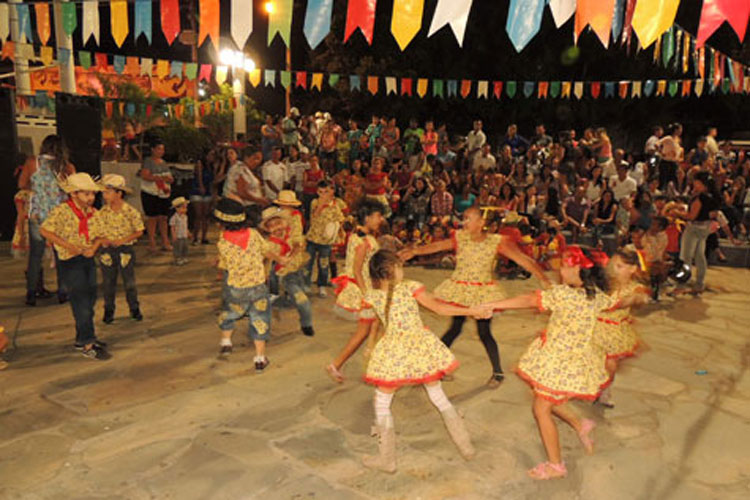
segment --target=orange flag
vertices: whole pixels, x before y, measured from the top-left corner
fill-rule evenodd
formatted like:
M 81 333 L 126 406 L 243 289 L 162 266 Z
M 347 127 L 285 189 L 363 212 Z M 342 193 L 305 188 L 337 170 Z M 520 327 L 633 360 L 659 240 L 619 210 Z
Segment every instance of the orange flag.
M 607 48 L 609 43 L 612 20 L 615 4 L 615 0 L 578 0 L 575 18 L 575 37 L 577 39 L 588 24 L 597 35 L 603 45 Z
M 202 45 L 207 36 L 210 36 L 214 45 L 218 50 L 219 44 L 219 27 L 220 11 L 219 0 L 200 0 L 200 10 L 199 31 L 198 46 Z
M 378 93 L 379 79 L 377 76 L 368 76 L 367 79 L 367 87 L 369 91 L 372 95 L 376 95 Z
M 49 9 L 50 5 L 47 3 L 38 3 L 34 5 L 36 16 L 37 30 L 40 40 L 43 45 L 46 45 L 49 40 L 51 33 L 51 29 Z

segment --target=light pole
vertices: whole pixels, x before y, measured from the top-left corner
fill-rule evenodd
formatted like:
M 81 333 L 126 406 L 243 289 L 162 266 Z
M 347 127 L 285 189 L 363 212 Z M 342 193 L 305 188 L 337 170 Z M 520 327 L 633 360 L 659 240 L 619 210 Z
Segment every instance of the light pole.
M 233 95 L 236 102 L 236 106 L 233 112 L 233 125 L 235 138 L 240 134 L 245 135 L 247 131 L 246 106 L 245 104 L 246 74 L 254 70 L 256 65 L 253 59 L 244 57 L 243 52 L 229 49 L 223 49 L 220 53 L 220 62 L 224 65 L 232 68 L 232 80 Z

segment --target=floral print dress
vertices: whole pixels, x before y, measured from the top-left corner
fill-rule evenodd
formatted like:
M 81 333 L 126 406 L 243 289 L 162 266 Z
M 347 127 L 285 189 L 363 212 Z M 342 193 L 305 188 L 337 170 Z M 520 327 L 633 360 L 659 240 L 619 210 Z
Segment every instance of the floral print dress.
M 336 287 L 335 291 L 337 298 L 334 311 L 344 318 L 353 320 L 362 319 L 373 320 L 369 311 L 362 315 L 362 302 L 363 296 L 362 291 L 358 285 L 354 271 L 354 263 L 356 252 L 361 245 L 365 245 L 366 252 L 362 268 L 364 282 L 362 287 L 366 290 L 372 289 L 372 285 L 369 273 L 369 262 L 371 258 L 379 249 L 379 245 L 376 239 L 370 235 L 360 235 L 351 233 L 347 246 L 344 271 L 341 275 L 331 280 Z
M 633 319 L 631 315 L 631 309 L 627 307 L 604 311 L 599 314 L 595 328 L 595 342 L 606 354 L 606 358 L 617 360 L 633 356 L 640 343 L 638 336 L 633 326 Z M 624 297 L 636 294 L 648 294 L 648 289 L 643 285 L 632 280 L 628 285 L 617 291 L 612 296 L 618 300 Z
M 556 285 L 545 291 L 538 291 L 539 310 L 552 312 L 547 327 L 530 345 L 520 359 L 516 371 L 519 376 L 531 385 L 536 394 L 557 404 L 563 403 L 570 398 L 594 400 L 610 381 L 610 377 L 605 368 L 605 355 L 594 340 L 598 317 L 603 310 L 613 308 L 619 299 L 599 291 L 593 298 L 588 298 L 584 289 L 561 285 Z
M 498 246 L 502 240 L 502 236 L 495 234 L 487 234 L 482 242 L 472 241 L 469 233 L 463 229 L 453 233 L 453 247 L 456 254 L 456 267 L 450 278 L 442 283 L 433 291 L 437 298 L 451 304 L 469 307 L 504 299 L 506 295 L 500 284 L 494 280 L 492 275 L 497 255 Z
M 372 308 L 377 316 L 387 325 L 385 333 L 375 346 L 369 361 L 363 378 L 366 383 L 383 387 L 396 387 L 423 384 L 438 380 L 458 367 L 458 363 L 453 354 L 422 322 L 419 312 L 419 304 L 415 298 L 426 289 L 423 284 L 413 281 L 402 281 L 394 286 L 389 311 L 386 319 L 387 292 L 380 290 L 368 290 L 364 297 L 365 308 Z

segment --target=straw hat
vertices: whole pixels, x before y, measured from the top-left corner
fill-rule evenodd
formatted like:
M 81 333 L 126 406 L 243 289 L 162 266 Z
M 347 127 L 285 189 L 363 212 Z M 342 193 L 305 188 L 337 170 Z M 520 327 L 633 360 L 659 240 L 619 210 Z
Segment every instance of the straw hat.
M 189 202 L 186 198 L 181 196 L 174 199 L 171 204 L 172 208 L 176 208 L 183 205 L 189 204 Z
M 213 212 L 214 217 L 221 222 L 232 223 L 240 223 L 246 221 L 246 214 L 245 207 L 240 203 L 234 200 L 227 198 L 221 198 Z
M 109 188 L 122 191 L 128 194 L 132 194 L 132 189 L 127 186 L 125 179 L 123 176 L 115 174 L 106 174 L 100 180 L 99 184 L 102 189 Z
M 79 191 L 101 191 L 102 189 L 88 173 L 76 173 L 70 175 L 59 183 L 61 188 L 67 193 L 71 193 Z
M 502 223 L 509 225 L 517 224 L 522 221 L 523 218 L 519 215 L 517 211 L 508 211 L 502 220 Z
M 300 206 L 302 203 L 298 200 L 297 200 L 295 192 L 290 190 L 283 190 L 279 192 L 278 198 L 274 202 L 275 204 L 283 206 Z
M 260 226 L 264 231 L 268 231 L 267 225 L 272 219 L 279 218 L 285 220 L 283 217 L 283 213 L 280 207 L 272 206 L 263 210 L 261 214 L 261 221 Z

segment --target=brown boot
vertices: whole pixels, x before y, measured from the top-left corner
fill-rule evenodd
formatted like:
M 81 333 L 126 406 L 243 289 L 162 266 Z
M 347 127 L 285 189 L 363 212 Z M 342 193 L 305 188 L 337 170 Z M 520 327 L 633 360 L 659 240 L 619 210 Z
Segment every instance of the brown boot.
M 476 452 L 471 442 L 470 437 L 467 431 L 462 418 L 453 406 L 451 408 L 441 413 L 446 427 L 454 443 L 457 447 L 464 459 L 468 460 L 474 457 Z
M 378 422 L 372 429 L 372 434 L 378 436 L 379 451 L 378 455 L 365 456 L 362 460 L 363 465 L 367 467 L 389 473 L 393 473 L 397 470 L 396 459 L 395 430 L 392 417 L 390 417 Z

